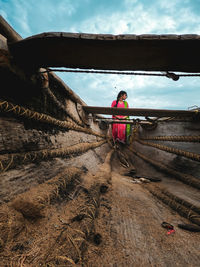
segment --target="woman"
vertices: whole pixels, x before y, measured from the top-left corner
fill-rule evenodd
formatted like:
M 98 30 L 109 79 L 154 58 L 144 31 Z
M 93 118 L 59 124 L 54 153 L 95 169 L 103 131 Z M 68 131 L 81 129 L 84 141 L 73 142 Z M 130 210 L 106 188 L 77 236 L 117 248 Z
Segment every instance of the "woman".
M 112 127 L 112 134 L 114 142 L 117 141 L 119 141 L 123 143 L 126 143 L 126 139 L 127 141 L 130 134 L 130 125 L 128 124 L 113 124 Z M 120 91 L 118 94 L 117 98 L 118 99 L 113 101 L 111 107 L 127 108 L 129 107 L 127 102 L 125 101 L 127 97 L 127 93 L 124 91 Z M 113 115 L 112 118 L 115 119 L 127 119 L 130 117 L 126 116 L 118 115 Z

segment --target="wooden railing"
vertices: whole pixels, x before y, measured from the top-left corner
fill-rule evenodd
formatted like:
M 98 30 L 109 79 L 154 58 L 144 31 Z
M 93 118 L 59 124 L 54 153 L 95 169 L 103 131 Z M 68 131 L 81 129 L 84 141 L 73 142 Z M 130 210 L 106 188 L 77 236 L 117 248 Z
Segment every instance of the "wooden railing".
M 159 117 L 192 117 L 199 114 L 199 110 L 198 109 L 194 110 L 170 110 L 164 109 L 166 110 L 160 109 L 154 109 L 134 108 L 125 108 L 105 107 L 87 106 L 83 106 L 83 110 L 87 113 L 96 114 L 102 114 L 115 115 L 134 116 L 140 116 Z

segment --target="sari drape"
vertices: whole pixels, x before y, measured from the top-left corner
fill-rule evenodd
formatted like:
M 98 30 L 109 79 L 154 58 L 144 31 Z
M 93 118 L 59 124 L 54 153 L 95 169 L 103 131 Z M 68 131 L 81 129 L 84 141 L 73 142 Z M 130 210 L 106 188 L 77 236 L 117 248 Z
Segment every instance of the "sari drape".
M 119 124 L 115 123 L 113 124 L 112 125 L 112 134 L 114 141 L 119 141 L 125 144 L 128 139 L 129 138 L 131 129 L 129 124 Z M 124 103 L 118 103 L 117 107 L 120 108 L 127 108 L 129 107 L 127 102 L 125 101 L 122 102 Z M 116 107 L 116 101 L 115 99 L 112 103 L 111 107 Z M 118 115 L 119 118 L 123 119 L 124 116 Z M 115 115 L 112 116 L 113 119 L 117 119 Z

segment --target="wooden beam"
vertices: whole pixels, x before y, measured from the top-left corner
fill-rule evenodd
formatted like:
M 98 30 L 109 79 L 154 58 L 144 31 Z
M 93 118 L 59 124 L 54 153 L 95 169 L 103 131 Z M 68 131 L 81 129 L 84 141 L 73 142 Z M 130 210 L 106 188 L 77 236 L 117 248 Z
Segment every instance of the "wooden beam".
M 7 38 L 8 42 L 14 42 L 22 40 L 22 38 L 8 23 L 0 14 L 0 34 L 1 34 L 5 37 Z
M 25 66 L 36 68 L 43 67 L 61 67 L 74 68 L 104 70 L 157 71 L 200 72 L 200 35 L 130 35 L 116 35 L 75 33 L 55 32 L 48 32 L 26 38 L 21 41 L 11 44 L 9 48 L 14 59 Z
M 132 120 L 115 120 L 109 119 L 111 120 L 107 119 L 103 118 L 104 119 L 96 119 L 93 121 L 98 122 L 104 122 L 108 124 L 116 124 L 114 123 L 121 124 L 125 124 L 136 125 L 136 122 Z M 143 125 L 153 125 L 153 123 L 143 120 L 138 122 L 140 123 L 138 124 Z
M 168 110 L 154 109 L 134 108 L 117 108 L 105 107 L 87 106 L 83 106 L 83 110 L 88 113 L 95 114 L 101 114 L 118 115 L 131 116 L 135 116 L 162 117 L 191 117 L 195 115 L 195 114 L 199 114 L 199 111 L 197 110 Z
M 96 119 L 93 121 L 98 122 L 105 122 L 109 124 L 115 124 L 113 123 L 122 124 L 134 124 L 136 123 L 132 120 L 118 120 L 110 119 L 104 118 L 106 119 L 102 118 L 104 119 Z
M 7 41 L 11 43 L 20 41 L 22 38 L 0 14 L 0 34 L 7 38 Z M 62 89 L 64 93 L 70 97 L 75 103 L 79 103 L 81 105 L 86 105 L 84 101 L 62 81 L 62 79 L 58 77 L 55 73 L 51 72 L 50 74 L 49 72 L 49 77 L 54 81 L 56 82 L 60 89 Z M 0 41 L 0 49 L 1 47 L 1 39 Z

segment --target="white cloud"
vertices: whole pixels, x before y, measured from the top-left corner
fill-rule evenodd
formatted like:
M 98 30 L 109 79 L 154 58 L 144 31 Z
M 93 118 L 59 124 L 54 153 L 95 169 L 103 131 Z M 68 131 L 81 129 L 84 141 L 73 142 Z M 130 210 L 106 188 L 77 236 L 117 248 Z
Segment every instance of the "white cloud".
M 122 12 L 120 11 L 116 11 L 112 13 L 108 16 L 106 12 L 102 14 L 91 16 L 85 20 L 77 23 L 75 22 L 70 29 L 71 31 L 76 32 L 99 33 L 122 34 L 133 33 L 131 34 L 160 33 L 176 33 L 178 34 L 199 31 L 200 17 L 192 13 L 191 9 L 189 5 L 185 6 L 184 5 L 183 1 L 175 1 L 162 0 L 155 3 L 153 1 L 151 6 L 149 3 L 148 7 L 141 1 L 125 1 L 126 5 L 126 9 Z M 186 3 L 188 1 L 184 1 Z
M 16 0 L 4 1 L 0 0 L 0 12 L 3 16 L 14 28 L 19 34 L 26 37 L 46 31 L 60 31 L 77 32 L 98 33 L 121 34 L 167 34 L 171 33 L 178 34 L 193 33 L 200 34 L 200 15 L 193 12 L 191 8 L 193 1 L 183 0 L 156 0 L 152 1 L 132 0 L 125 0 L 121 2 L 121 10 L 115 6 L 113 10 L 107 8 L 106 1 L 96 1 L 96 7 L 95 12 L 90 11 L 90 7 L 96 0 L 81 0 L 58 0 L 40 0 L 40 2 L 33 0 Z M 193 105 L 198 105 L 199 94 L 199 78 L 181 78 L 176 82 L 164 77 L 116 75 L 88 74 L 57 74 L 89 105 L 110 106 L 112 101 L 120 90 L 124 90 L 128 92 L 128 101 L 131 107 L 164 108 L 186 108 Z M 102 2 L 105 4 L 104 10 Z
M 199 87 L 199 78 L 194 77 L 192 78 L 181 77 L 178 81 L 174 81 L 165 77 L 139 76 L 114 75 L 90 74 L 85 74 L 63 74 L 62 78 L 88 105 L 101 106 L 110 106 L 120 90 L 125 90 L 128 94 L 128 101 L 130 106 L 133 107 L 144 108 L 142 107 L 150 108 L 173 109 L 187 109 L 189 106 L 198 105 Z

